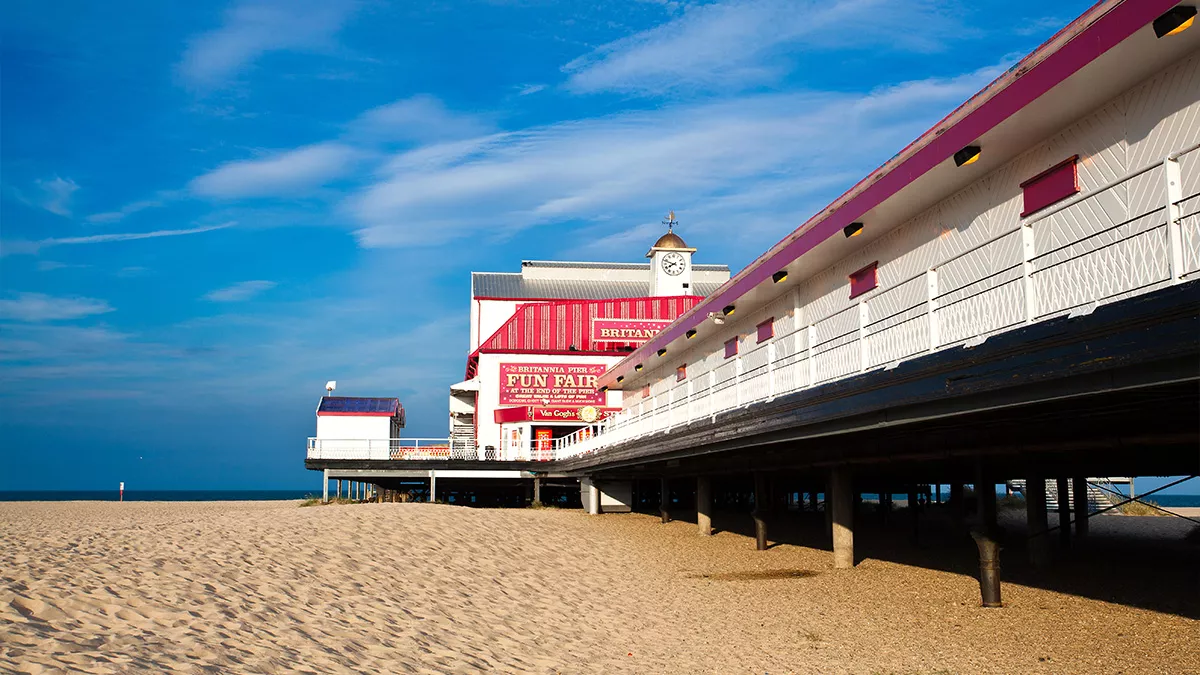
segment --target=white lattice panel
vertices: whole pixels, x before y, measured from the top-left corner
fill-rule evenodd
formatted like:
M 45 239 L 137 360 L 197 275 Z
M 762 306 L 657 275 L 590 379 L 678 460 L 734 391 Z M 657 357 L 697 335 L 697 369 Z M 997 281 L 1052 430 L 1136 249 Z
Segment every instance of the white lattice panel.
M 839 341 L 832 346 L 824 347 L 814 355 L 817 383 L 823 382 L 861 371 L 861 347 L 856 335 L 844 341 Z
M 1131 169 L 1160 161 L 1170 153 L 1200 141 L 1200 54 L 1193 54 L 1145 82 L 1127 93 L 1126 133 L 1129 143 L 1129 162 Z M 1185 191 L 1193 195 L 1200 190 L 1195 186 L 1200 179 L 1194 176 L 1189 180 L 1185 178 Z
M 935 313 L 940 332 L 940 345 L 950 345 L 975 336 L 986 335 L 996 331 L 1023 323 L 1025 319 L 1023 283 L 1018 269 L 1002 275 L 1008 279 L 999 278 L 985 291 L 971 295 L 963 295 L 961 299 L 943 303 Z
M 1185 274 L 1193 274 L 1200 271 L 1200 198 L 1194 198 L 1181 205 L 1181 218 L 1180 223 L 1183 258 L 1183 269 Z
M 1159 217 L 1147 216 L 1115 230 L 1064 249 L 1061 253 L 1037 260 L 1033 277 L 1037 298 L 1038 316 L 1045 316 L 1093 302 L 1098 302 L 1151 285 L 1169 277 L 1167 233 L 1159 213 Z

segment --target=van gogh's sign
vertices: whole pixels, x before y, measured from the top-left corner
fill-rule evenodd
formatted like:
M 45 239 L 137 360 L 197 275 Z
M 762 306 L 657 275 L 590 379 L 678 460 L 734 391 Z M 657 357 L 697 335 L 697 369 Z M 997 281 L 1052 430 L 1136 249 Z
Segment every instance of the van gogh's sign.
M 528 363 L 500 363 L 500 405 L 574 406 L 603 406 L 606 401 L 605 393 L 597 391 L 597 379 L 607 369 L 601 364 L 550 364 Z
M 592 320 L 592 332 L 591 339 L 595 342 L 646 342 L 672 323 L 672 320 L 638 319 L 621 319 L 597 318 Z

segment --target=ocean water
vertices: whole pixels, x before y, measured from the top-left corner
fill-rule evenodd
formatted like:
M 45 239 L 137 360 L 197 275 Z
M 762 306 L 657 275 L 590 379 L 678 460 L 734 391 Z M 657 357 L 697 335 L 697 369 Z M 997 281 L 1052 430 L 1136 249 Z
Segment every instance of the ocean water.
M 1182 507 L 1200 507 L 1200 495 L 1172 495 L 1154 494 L 1147 498 L 1148 501 L 1153 501 L 1161 506 Z
M 135 490 L 127 489 L 124 494 L 124 501 L 228 501 L 293 500 L 302 499 L 308 496 L 319 496 L 318 491 L 308 490 Z M 0 501 L 119 501 L 118 490 L 101 490 L 99 491 L 0 491 Z

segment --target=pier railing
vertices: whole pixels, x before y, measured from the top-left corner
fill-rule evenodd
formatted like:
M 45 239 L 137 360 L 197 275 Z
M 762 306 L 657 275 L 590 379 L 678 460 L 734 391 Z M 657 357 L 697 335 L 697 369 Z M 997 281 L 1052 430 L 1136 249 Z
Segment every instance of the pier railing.
M 903 361 L 949 347 L 980 344 L 991 335 L 1059 316 L 1088 314 L 1097 306 L 1200 276 L 1200 144 L 1195 144 L 1017 222 L 1005 230 L 918 273 L 865 296 L 849 306 L 798 324 L 695 377 L 665 386 L 655 384 L 653 395 L 606 419 L 553 442 L 555 459 L 597 452 L 609 446 L 662 433 L 759 402 L 873 370 L 888 370 Z
M 432 439 L 428 438 L 380 439 L 326 439 L 309 437 L 308 442 L 307 459 L 344 460 L 427 460 L 454 459 L 475 460 L 480 458 L 474 442 L 448 438 Z

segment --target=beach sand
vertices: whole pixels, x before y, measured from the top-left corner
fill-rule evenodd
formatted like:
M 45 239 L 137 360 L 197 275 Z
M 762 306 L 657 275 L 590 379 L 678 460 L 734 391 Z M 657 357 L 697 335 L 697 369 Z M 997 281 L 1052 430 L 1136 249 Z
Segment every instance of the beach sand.
M 296 503 L 0 503 L 0 672 L 185 673 L 332 672 L 467 673 L 484 671 L 550 673 L 1033 673 L 1200 672 L 1200 624 L 1189 611 L 1195 596 L 1172 602 L 1134 593 L 1127 604 L 1005 580 L 1003 609 L 981 609 L 970 556 L 952 559 L 937 549 L 925 554 L 934 569 L 866 556 L 853 571 L 833 571 L 829 551 L 786 543 L 758 553 L 749 537 L 728 530 L 702 539 L 689 522 L 658 523 L 655 516 L 613 513 L 597 517 L 556 509 L 478 510 L 430 504 L 376 504 L 298 508 Z M 1110 523 L 1130 518 L 1095 519 L 1097 535 Z

